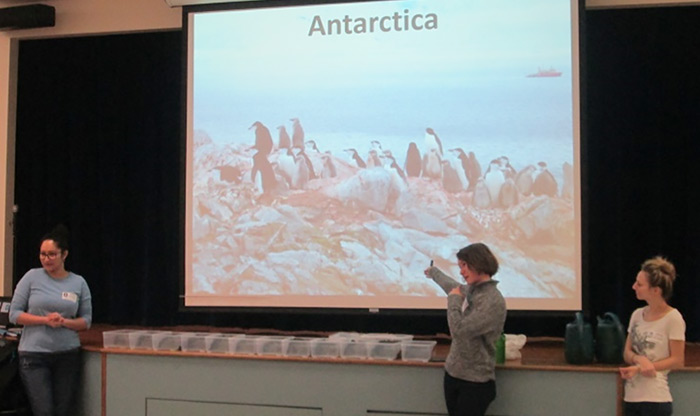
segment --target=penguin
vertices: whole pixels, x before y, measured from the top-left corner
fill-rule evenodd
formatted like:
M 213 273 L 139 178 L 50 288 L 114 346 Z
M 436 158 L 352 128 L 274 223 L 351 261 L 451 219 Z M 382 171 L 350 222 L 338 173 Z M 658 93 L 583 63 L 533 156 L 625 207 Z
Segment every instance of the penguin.
M 491 207 L 491 200 L 490 196 L 489 191 L 483 179 L 479 179 L 474 186 L 474 190 L 472 198 L 472 202 L 473 206 L 479 209 L 485 209 Z
M 320 153 L 320 151 L 317 146 L 315 141 L 313 140 L 309 140 L 305 142 L 305 149 L 308 151 L 314 151 Z
M 420 177 L 422 165 L 420 152 L 415 142 L 410 142 L 408 148 L 405 162 L 404 166 L 406 173 L 409 177 Z
M 469 162 L 469 172 L 467 173 L 467 177 L 469 181 L 470 185 L 470 190 L 472 190 L 479 179 L 482 175 L 482 171 L 481 166 L 475 155 L 473 151 L 468 152 Z
M 449 160 L 441 160 L 442 170 L 442 184 L 444 190 L 450 193 L 457 193 L 462 191 L 463 189 L 462 183 L 459 177 L 458 172 L 452 165 Z
M 306 156 L 303 152 L 299 152 L 294 156 L 295 168 L 291 178 L 290 188 L 295 189 L 303 189 L 309 181 L 310 177 L 309 167 L 310 165 L 306 160 Z
M 235 166 L 231 166 L 224 165 L 220 166 L 217 166 L 213 168 L 219 171 L 220 180 L 231 183 L 235 183 L 237 184 L 241 183 L 242 173 L 240 169 Z
M 573 166 L 568 162 L 564 162 L 562 166 L 563 176 L 563 183 L 561 191 L 561 198 L 568 200 L 573 200 L 574 190 L 573 170 Z
M 384 158 L 385 160 L 384 167 L 390 171 L 395 172 L 404 184 L 407 184 L 407 179 L 406 175 L 404 171 L 398 164 L 393 156 L 389 150 L 384 151 Z
M 517 172 L 516 171 L 512 166 L 509 161 L 509 158 L 505 156 L 501 156 L 499 159 L 502 171 L 503 171 L 506 178 L 513 178 L 515 177 Z
M 316 179 L 317 177 L 313 164 L 308 155 L 307 155 L 303 149 L 297 149 L 297 150 L 295 154 L 295 161 L 297 157 L 298 158 L 302 158 L 299 160 L 302 160 L 307 166 L 307 168 L 309 179 Z
M 515 183 L 518 190 L 521 194 L 525 196 L 529 196 L 532 191 L 533 179 L 533 175 L 535 171 L 534 165 L 528 165 L 519 171 L 515 178 Z
M 501 188 L 506 179 L 501 166 L 501 159 L 493 159 L 491 162 L 487 171 L 484 175 L 484 183 L 489 191 L 490 199 L 493 205 L 495 205 L 499 199 L 499 196 Z
M 267 155 L 260 151 L 257 151 L 253 157 L 253 167 L 251 171 L 251 179 L 257 186 L 260 192 L 268 194 L 277 188 L 277 180 L 272 166 L 268 160 Z M 260 172 L 260 180 L 257 179 L 257 172 Z
M 311 170 L 316 174 L 314 175 L 319 176 L 323 170 L 324 166 L 324 160 L 321 152 L 317 146 L 315 140 L 309 140 L 304 143 L 305 147 L 304 150 L 304 154 L 306 158 L 312 165 Z
M 287 149 L 291 147 L 291 140 L 288 134 L 284 125 L 283 125 L 276 127 L 279 131 L 278 142 L 278 148 L 281 149 Z
M 423 157 L 422 172 L 422 176 L 435 179 L 440 179 L 442 172 L 442 159 L 440 155 L 438 150 L 434 148 L 430 148 L 428 152 L 425 153 Z
M 292 147 L 297 148 L 303 149 L 305 140 L 304 141 L 305 134 L 300 122 L 298 118 L 293 118 L 289 120 L 293 122 L 293 124 Z
M 288 148 L 279 155 L 277 162 L 277 171 L 279 172 L 280 176 L 284 178 L 290 188 L 292 185 L 292 178 L 297 169 L 294 154 L 291 148 Z
M 499 197 L 499 203 L 500 207 L 505 208 L 510 208 L 516 205 L 519 201 L 519 197 L 518 190 L 513 179 L 508 177 L 503 184 L 500 190 Z
M 437 149 L 439 155 L 442 159 L 443 154 L 443 150 L 441 141 L 437 135 L 432 128 L 426 128 L 425 139 L 425 143 L 428 149 Z
M 353 165 L 358 168 L 365 168 L 367 167 L 366 163 L 362 160 L 355 148 L 352 148 L 348 149 L 344 149 L 344 151 L 348 153 L 350 158 L 350 162 L 352 166 Z
M 322 178 L 333 178 L 337 176 L 337 172 L 330 152 L 326 152 L 320 155 L 323 162 L 322 170 L 320 176 Z
M 464 173 L 465 178 L 467 179 L 468 185 L 468 189 L 472 189 L 476 182 L 472 183 L 469 179 L 469 171 L 470 167 L 469 166 L 470 162 L 469 157 L 462 148 L 455 148 L 448 151 L 453 154 L 454 154 L 459 161 L 461 165 L 461 169 Z
M 273 147 L 273 143 L 269 129 L 265 125 L 259 121 L 254 122 L 249 129 L 255 129 L 255 144 L 252 148 L 257 150 L 265 156 L 267 156 L 271 151 Z
M 538 163 L 537 172 L 536 172 L 532 188 L 532 193 L 536 196 L 545 195 L 553 197 L 557 195 L 558 191 L 558 185 L 555 179 L 551 173 L 547 168 L 547 164 L 542 161 Z
M 454 170 L 458 177 L 463 191 L 469 189 L 469 183 L 466 174 L 469 166 L 465 167 L 465 160 L 468 164 L 468 157 L 460 147 L 456 149 L 450 149 L 448 152 L 449 157 L 445 160 L 448 160 L 453 170 Z M 444 168 L 443 173 L 444 175 Z
M 367 168 L 377 167 L 381 167 L 383 165 L 379 157 L 379 153 L 375 149 L 371 149 L 368 155 L 366 164 Z

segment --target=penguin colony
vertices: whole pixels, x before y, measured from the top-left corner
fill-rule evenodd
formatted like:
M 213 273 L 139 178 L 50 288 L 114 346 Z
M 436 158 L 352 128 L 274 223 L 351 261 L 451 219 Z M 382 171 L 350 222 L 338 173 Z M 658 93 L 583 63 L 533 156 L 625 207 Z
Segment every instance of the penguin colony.
M 534 165 L 527 165 L 517 170 L 511 165 L 508 157 L 504 156 L 491 160 L 484 171 L 474 152 L 468 152 L 461 148 L 444 149 L 438 134 L 431 127 L 424 130 L 424 150 L 422 154 L 416 142 L 409 142 L 403 161 L 388 149 L 384 149 L 379 141 L 371 141 L 369 153 L 362 155 L 353 147 L 344 148 L 347 158 L 337 158 L 328 151 L 322 151 L 317 142 L 306 137 L 299 118 L 291 118 L 290 132 L 285 125 L 276 126 L 277 140 L 275 144 L 269 129 L 258 120 L 249 127 L 254 133 L 254 145 L 248 149 L 254 151 L 250 178 L 261 194 L 274 194 L 288 190 L 305 190 L 311 181 L 321 178 L 336 178 L 340 169 L 354 171 L 374 169 L 385 169 L 405 188 L 413 177 L 431 181 L 450 194 L 468 193 L 475 208 L 484 209 L 513 207 L 524 197 L 545 195 L 551 197 L 561 197 L 570 200 L 573 196 L 572 166 L 568 163 L 563 164 L 565 179 L 561 187 L 548 169 L 547 164 L 541 161 Z M 235 167 L 217 166 L 222 180 L 239 183 L 243 174 Z

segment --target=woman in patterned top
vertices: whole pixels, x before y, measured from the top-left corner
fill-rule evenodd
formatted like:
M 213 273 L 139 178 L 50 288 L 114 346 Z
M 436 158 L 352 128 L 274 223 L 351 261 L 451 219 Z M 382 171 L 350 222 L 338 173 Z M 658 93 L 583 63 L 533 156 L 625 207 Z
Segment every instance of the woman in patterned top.
M 674 265 L 664 258 L 657 256 L 644 262 L 633 286 L 637 298 L 646 302 L 647 306 L 635 310 L 631 316 L 624 353 L 624 360 L 629 366 L 620 368 L 621 377 L 625 380 L 625 416 L 666 416 L 672 414 L 672 399 L 668 383 L 668 374 L 670 370 L 682 367 L 684 363 L 685 335 L 685 323 L 679 311 L 668 304 L 671 295 L 676 273 Z

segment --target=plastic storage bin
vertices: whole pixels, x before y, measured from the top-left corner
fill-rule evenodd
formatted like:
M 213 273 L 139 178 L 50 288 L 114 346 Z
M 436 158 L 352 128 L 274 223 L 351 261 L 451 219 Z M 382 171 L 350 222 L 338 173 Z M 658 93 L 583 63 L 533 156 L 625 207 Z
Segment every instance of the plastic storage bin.
M 210 333 L 190 333 L 185 332 L 181 333 L 180 332 L 181 346 L 182 351 L 193 352 L 206 352 L 206 337 L 210 335 Z
M 401 342 L 401 361 L 411 361 L 428 362 L 432 356 L 432 352 L 437 342 L 435 341 L 419 341 L 416 340 L 412 341 L 405 341 Z
M 286 355 L 292 357 L 309 357 L 311 353 L 311 348 L 312 342 L 317 338 L 303 337 L 297 337 L 290 339 L 287 347 L 287 351 Z
M 252 355 L 256 354 L 256 341 L 259 336 L 246 336 L 241 338 L 233 339 L 230 341 L 233 347 L 233 351 L 235 354 Z
M 103 335 L 103 344 L 104 348 L 129 348 L 129 334 L 135 330 L 124 329 L 118 330 L 104 331 L 102 335 Z
M 205 348 L 206 352 L 213 353 L 229 354 L 234 353 L 235 342 L 234 340 L 237 338 L 241 338 L 245 336 L 244 334 L 210 334 L 205 337 Z
M 340 354 L 341 358 L 352 359 L 368 359 L 368 345 L 367 341 L 359 340 L 350 340 L 342 346 Z
M 368 355 L 370 359 L 387 360 L 393 360 L 397 358 L 399 353 L 401 350 L 401 342 L 396 340 L 388 341 L 383 340 L 379 341 L 372 340 L 367 342 L 368 348 Z
M 153 350 L 153 335 L 157 334 L 160 332 L 158 331 L 137 330 L 129 333 L 129 349 L 140 349 Z
M 179 333 L 167 331 L 160 331 L 152 335 L 152 344 L 154 350 L 167 351 L 176 351 L 180 349 L 181 343 L 181 338 Z
M 340 338 L 320 338 L 313 341 L 311 347 L 311 356 L 318 358 L 335 358 L 339 357 L 342 346 L 348 342 L 347 340 Z
M 286 355 L 289 342 L 292 337 L 286 336 L 259 336 L 256 341 L 256 354 L 261 355 L 266 355 L 281 356 Z

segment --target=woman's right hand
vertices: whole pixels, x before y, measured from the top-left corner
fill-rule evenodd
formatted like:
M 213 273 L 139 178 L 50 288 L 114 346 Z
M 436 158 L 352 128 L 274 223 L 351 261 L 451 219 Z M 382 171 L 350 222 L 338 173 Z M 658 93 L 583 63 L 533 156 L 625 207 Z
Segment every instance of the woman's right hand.
M 47 319 L 46 325 L 51 327 L 54 328 L 61 327 L 63 323 L 64 318 L 58 313 L 57 312 L 53 312 L 46 315 L 46 319 Z
M 622 378 L 626 380 L 632 379 L 639 372 L 640 368 L 639 366 L 635 365 L 632 366 L 622 367 L 619 370 Z

